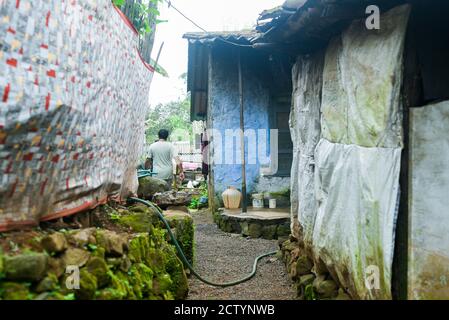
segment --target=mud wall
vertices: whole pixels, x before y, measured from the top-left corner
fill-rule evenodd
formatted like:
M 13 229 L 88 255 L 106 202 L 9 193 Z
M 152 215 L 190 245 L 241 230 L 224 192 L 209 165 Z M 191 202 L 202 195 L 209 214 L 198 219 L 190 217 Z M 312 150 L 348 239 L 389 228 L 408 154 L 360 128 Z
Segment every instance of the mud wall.
M 207 125 L 221 134 L 221 141 L 214 136 L 213 172 L 215 192 L 221 200 L 221 194 L 229 185 L 240 189 L 242 173 L 240 154 L 240 139 L 237 131 L 240 127 L 240 112 L 237 51 L 229 49 L 225 49 L 216 46 L 212 52 L 211 77 L 209 87 L 211 122 Z M 263 82 L 248 66 L 247 59 L 242 57 L 243 86 L 244 90 L 244 116 L 245 130 L 253 129 L 256 134 L 258 129 L 269 129 L 269 89 Z M 254 191 L 260 175 L 260 161 L 253 152 L 261 143 L 262 138 L 269 148 L 269 136 L 258 136 L 256 144 L 250 143 L 246 138 L 245 154 L 247 163 L 246 168 L 247 189 L 248 193 Z M 231 130 L 237 133 L 233 141 L 226 143 L 225 138 L 226 130 Z M 249 158 L 248 150 L 251 150 Z

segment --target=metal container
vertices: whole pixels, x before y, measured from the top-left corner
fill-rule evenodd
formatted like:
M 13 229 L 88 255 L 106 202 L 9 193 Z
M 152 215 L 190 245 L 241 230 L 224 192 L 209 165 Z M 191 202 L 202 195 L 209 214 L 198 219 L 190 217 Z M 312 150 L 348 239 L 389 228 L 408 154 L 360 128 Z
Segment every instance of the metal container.
M 253 208 L 264 208 L 264 198 L 262 193 L 258 194 L 253 194 L 252 197 L 252 204 Z

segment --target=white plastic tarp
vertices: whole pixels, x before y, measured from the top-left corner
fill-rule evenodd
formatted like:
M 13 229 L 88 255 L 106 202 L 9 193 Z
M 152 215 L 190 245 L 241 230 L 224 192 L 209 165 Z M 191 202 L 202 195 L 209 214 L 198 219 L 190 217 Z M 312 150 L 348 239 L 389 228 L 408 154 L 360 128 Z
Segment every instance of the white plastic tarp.
M 449 223 L 449 141 L 448 137 L 449 117 L 449 100 L 438 103 L 418 108 L 412 108 L 410 114 L 410 162 L 411 186 L 409 190 L 410 214 L 410 230 L 409 284 L 409 299 L 449 299 L 449 234 L 447 230 Z
M 367 147 L 393 147 L 402 146 L 402 117 L 400 101 L 400 92 L 402 81 L 402 66 L 404 42 L 410 9 L 410 5 L 403 5 L 392 9 L 381 16 L 380 30 L 368 30 L 365 26 L 364 21 L 356 21 L 340 36 L 332 40 L 327 50 L 326 55 L 323 80 L 322 111 L 322 136 L 328 140 L 336 143 L 355 144 Z
M 292 222 L 297 218 L 300 222 L 300 226 L 303 240 L 308 246 L 311 241 L 314 221 L 316 213 L 316 202 L 314 192 L 314 150 L 320 138 L 320 102 L 324 56 L 323 52 L 309 56 L 299 56 L 293 68 L 293 104 L 290 116 L 290 128 L 293 144 L 293 158 L 291 180 L 291 184 Z
M 320 130 L 317 119 L 317 113 L 309 108 L 321 106 L 316 98 L 321 79 L 313 75 L 314 70 L 319 70 L 319 61 L 314 61 L 314 67 L 308 66 L 298 59 L 293 78 L 295 91 L 291 123 L 292 139 L 296 140 L 292 173 L 292 185 L 293 215 L 297 212 L 298 220 L 307 246 L 313 252 L 316 262 L 324 262 L 329 270 L 354 297 L 391 299 L 391 272 L 393 255 L 395 226 L 399 193 L 399 180 L 401 149 L 403 145 L 402 121 L 400 97 L 404 43 L 410 6 L 404 5 L 392 9 L 381 16 L 381 30 L 367 30 L 363 21 L 354 21 L 344 33 L 331 41 L 326 52 L 322 76 L 321 127 L 321 141 L 312 155 L 310 150 L 315 146 Z M 379 289 L 366 287 L 365 280 L 374 270 L 379 272 Z M 315 171 L 315 181 L 310 179 Z M 303 57 L 304 61 L 311 58 Z
M 394 245 L 394 228 L 396 217 L 396 208 L 398 201 L 401 148 L 367 148 L 354 145 L 335 144 L 323 139 L 318 145 L 316 151 L 316 194 L 319 205 L 314 227 L 313 240 L 314 252 L 338 278 L 339 282 L 355 297 L 365 299 L 391 299 L 391 271 Z M 378 270 L 380 287 L 371 289 L 364 284 L 367 276 L 371 275 L 374 270 Z

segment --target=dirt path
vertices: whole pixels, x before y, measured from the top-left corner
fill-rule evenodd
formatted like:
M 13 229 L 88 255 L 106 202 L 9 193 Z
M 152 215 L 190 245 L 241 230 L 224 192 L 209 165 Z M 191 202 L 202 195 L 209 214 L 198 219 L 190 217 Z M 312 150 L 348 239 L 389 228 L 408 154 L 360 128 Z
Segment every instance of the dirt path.
M 213 223 L 211 215 L 208 211 L 197 212 L 192 214 L 195 222 L 196 260 L 195 268 L 203 277 L 215 282 L 223 282 L 232 281 L 243 277 L 251 272 L 254 258 L 261 254 L 278 249 L 277 240 L 247 239 L 240 235 L 224 233 Z M 257 300 L 288 300 L 295 299 L 295 291 L 291 282 L 288 278 L 283 263 L 273 257 L 261 259 L 256 275 L 251 280 L 233 287 L 222 288 L 212 287 L 201 282 L 192 275 L 189 280 L 190 290 L 188 299 L 211 300 L 240 300 L 244 299 Z

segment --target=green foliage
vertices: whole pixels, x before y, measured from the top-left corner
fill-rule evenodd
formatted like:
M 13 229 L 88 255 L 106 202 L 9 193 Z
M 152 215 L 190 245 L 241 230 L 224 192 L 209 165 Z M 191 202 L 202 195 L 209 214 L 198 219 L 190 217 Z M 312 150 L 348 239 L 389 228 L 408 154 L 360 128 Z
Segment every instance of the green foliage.
M 306 286 L 304 290 L 304 299 L 307 300 L 317 300 L 317 298 L 312 284 L 310 284 Z
M 95 245 L 90 243 L 87 245 L 87 248 L 91 251 L 95 251 L 99 248 Z
M 199 198 L 197 197 L 193 197 L 188 207 L 190 209 L 198 209 L 199 205 Z
M 194 195 L 188 207 L 190 209 L 198 209 L 201 207 L 200 198 L 203 197 L 208 197 L 208 192 L 207 185 L 204 181 L 199 187 L 200 193 L 199 195 Z
M 119 7 L 125 4 L 125 0 L 112 0 L 113 4 Z
M 144 0 L 140 2 L 138 1 L 130 3 L 132 6 L 129 11 L 127 15 L 141 36 L 148 34 L 153 32 L 153 26 L 159 23 L 166 22 L 166 20 L 162 20 L 158 19 L 160 13 L 158 9 L 158 4 L 164 0 Z M 126 5 L 126 0 L 112 0 L 113 4 L 120 8 Z
M 147 142 L 151 144 L 158 138 L 157 135 L 158 131 L 163 128 L 168 130 L 171 135 L 170 140 L 177 140 L 176 131 L 180 132 L 185 130 L 192 138 L 192 125 L 190 121 L 190 96 L 183 97 L 184 98 L 164 104 L 160 104 L 153 108 L 149 113 L 146 120 L 147 128 L 146 134 Z M 187 139 L 186 134 L 182 134 L 182 140 Z

